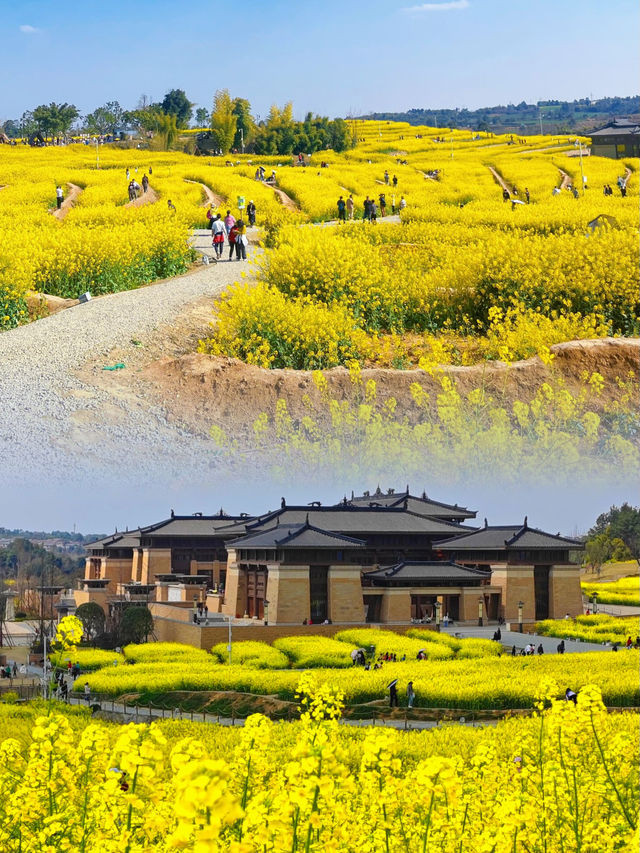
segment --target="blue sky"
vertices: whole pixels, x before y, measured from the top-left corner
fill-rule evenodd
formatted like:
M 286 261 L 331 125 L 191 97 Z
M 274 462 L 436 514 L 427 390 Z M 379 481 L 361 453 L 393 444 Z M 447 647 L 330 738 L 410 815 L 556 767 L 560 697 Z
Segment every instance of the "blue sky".
M 343 481 L 337 473 L 330 483 L 313 476 L 305 482 L 293 477 L 286 485 L 267 481 L 260 477 L 214 476 L 206 477 L 199 483 L 138 482 L 135 489 L 125 487 L 115 479 L 103 478 L 97 495 L 94 481 L 25 483 L 19 488 L 0 490 L 0 527 L 43 530 L 71 530 L 75 527 L 80 532 L 108 533 L 153 523 L 169 516 L 171 508 L 182 515 L 196 512 L 217 513 L 222 506 L 230 515 L 245 512 L 256 514 L 279 507 L 281 496 L 286 496 L 288 504 L 306 504 L 315 499 L 327 504 L 336 503 L 353 489 L 358 495 L 366 489 L 374 491 L 378 483 L 374 477 Z M 458 503 L 478 511 L 478 525 L 488 516 L 489 523 L 520 523 L 526 514 L 530 525 L 575 536 L 586 532 L 594 523 L 598 515 L 626 501 L 636 506 L 637 496 L 629 485 L 613 481 L 607 488 L 600 483 L 575 485 L 541 486 L 492 482 L 458 484 L 434 481 L 426 467 L 423 476 L 409 479 L 411 493 L 419 495 L 425 488 L 430 498 L 450 503 Z M 380 481 L 381 488 L 395 487 L 398 492 L 405 488 L 407 477 Z
M 637 86 L 639 12 L 636 0 L 437 0 L 325 0 L 321 3 L 247 0 L 233 4 L 217 0 L 193 4 L 171 0 L 57 0 L 0 1 L 0 120 L 19 117 L 23 110 L 51 100 L 74 102 L 83 114 L 112 98 L 131 108 L 143 92 L 159 100 L 169 88 L 184 88 L 192 101 L 209 108 L 214 90 L 227 87 L 234 96 L 248 97 L 256 114 L 265 116 L 270 104 L 293 100 L 296 116 L 308 110 L 332 116 L 379 110 L 398 111 L 413 107 L 475 107 L 526 100 L 636 94 Z

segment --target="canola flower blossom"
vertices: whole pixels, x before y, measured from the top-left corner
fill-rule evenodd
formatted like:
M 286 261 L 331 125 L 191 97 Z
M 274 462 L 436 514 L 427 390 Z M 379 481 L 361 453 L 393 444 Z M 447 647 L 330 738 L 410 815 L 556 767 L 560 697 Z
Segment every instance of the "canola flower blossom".
M 606 604 L 640 606 L 640 577 L 636 576 L 621 578 L 613 582 L 603 582 L 593 583 L 583 582 L 581 586 L 584 594 L 588 597 L 592 597 L 596 594 L 598 601 L 602 604 Z
M 502 710 L 531 707 L 541 680 L 547 678 L 572 684 L 575 690 L 590 682 L 597 684 L 608 707 L 640 707 L 640 687 L 637 676 L 639 656 L 636 650 L 613 656 L 610 651 L 528 657 L 499 656 L 488 654 L 481 644 L 462 647 L 457 651 L 428 637 L 418 629 L 413 629 L 411 637 L 389 637 L 383 631 L 375 654 L 396 653 L 398 660 L 368 671 L 352 665 L 349 655 L 337 660 L 332 650 L 320 667 L 320 651 L 314 659 L 304 637 L 284 647 L 289 655 L 295 647 L 302 667 L 311 667 L 317 687 L 328 685 L 342 692 L 348 706 L 379 700 L 384 694 L 390 678 L 397 678 L 405 684 L 412 679 L 417 693 L 416 707 Z M 267 669 L 250 659 L 241 664 L 242 654 L 229 665 L 221 662 L 217 649 L 216 655 L 198 661 L 196 666 L 189 666 L 187 660 L 166 658 L 124 667 L 106 666 L 79 678 L 73 688 L 80 692 L 88 681 L 93 695 L 115 697 L 133 693 L 149 695 L 180 691 L 231 691 L 250 694 L 271 695 L 290 702 L 295 696 L 302 669 Z M 348 631 L 348 650 L 376 642 L 371 632 L 356 628 Z M 427 659 L 417 661 L 417 653 L 423 648 Z
M 624 644 L 630 636 L 633 642 L 640 636 L 640 621 L 634 617 L 619 618 L 606 614 L 595 614 L 593 615 L 580 615 L 570 620 L 544 620 L 536 624 L 536 631 L 542 635 L 564 638 L 569 637 L 592 643 L 613 643 Z M 638 578 L 635 578 L 637 588 Z
M 301 721 L 277 726 L 258 714 L 249 718 L 242 732 L 185 723 L 132 724 L 118 728 L 61 712 L 36 718 L 27 743 L 6 736 L 0 745 L 0 844 L 6 853 L 37 853 L 59 851 L 152 853 L 228 851 L 234 853 L 330 851 L 334 853 L 458 853 L 462 850 L 500 853 L 631 853 L 638 844 L 638 714 L 607 714 L 597 687 L 587 684 L 578 692 L 576 704 L 559 699 L 564 689 L 546 679 L 539 684 L 534 715 L 478 730 L 456 728 L 409 734 L 387 729 L 347 730 L 340 726 L 341 692 L 305 677 L 298 686 Z M 3 734 L 9 720 L 0 715 Z

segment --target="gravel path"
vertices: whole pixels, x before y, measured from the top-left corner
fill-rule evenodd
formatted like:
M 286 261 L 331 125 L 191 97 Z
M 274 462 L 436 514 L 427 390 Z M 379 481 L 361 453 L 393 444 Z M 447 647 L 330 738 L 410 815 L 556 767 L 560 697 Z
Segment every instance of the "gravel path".
M 135 290 L 100 297 L 25 326 L 0 334 L 0 486 L 34 483 L 45 476 L 49 480 L 91 480 L 97 482 L 101 478 L 137 482 L 141 472 L 151 473 L 161 469 L 165 477 L 174 477 L 184 481 L 215 463 L 214 445 L 168 423 L 162 411 L 84 384 L 75 374 L 87 362 L 97 358 L 106 360 L 115 347 L 131 348 L 132 341 L 143 341 L 161 324 L 168 323 L 189 306 L 206 296 L 213 296 L 238 279 L 247 262 L 224 262 L 198 268 L 194 272 Z M 207 231 L 198 231 L 192 243 L 196 249 L 210 250 L 210 237 Z

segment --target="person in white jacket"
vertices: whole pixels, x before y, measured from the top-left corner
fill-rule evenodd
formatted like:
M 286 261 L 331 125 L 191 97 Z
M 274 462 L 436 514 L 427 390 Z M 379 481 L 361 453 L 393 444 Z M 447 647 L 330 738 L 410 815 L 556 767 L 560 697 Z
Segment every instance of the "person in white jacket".
M 225 223 L 219 214 L 212 220 L 211 228 L 212 232 L 212 244 L 216 255 L 216 259 L 220 259 L 222 256 L 226 231 Z

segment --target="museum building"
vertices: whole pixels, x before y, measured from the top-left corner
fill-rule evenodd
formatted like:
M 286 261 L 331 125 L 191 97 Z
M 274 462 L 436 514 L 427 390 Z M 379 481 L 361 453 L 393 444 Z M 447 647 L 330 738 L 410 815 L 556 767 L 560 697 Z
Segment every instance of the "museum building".
M 579 541 L 529 527 L 526 517 L 522 524 L 476 527 L 474 510 L 412 495 L 408 488 L 403 492 L 381 491 L 345 498 L 338 504 L 323 506 L 319 502 L 290 506 L 283 498 L 279 509 L 259 515 L 175 515 L 154 525 L 115 533 L 88 546 L 85 575 L 75 593 L 76 605 L 93 600 L 106 610 L 147 602 L 157 619 L 188 618 L 197 611 L 214 620 L 228 618 L 269 625 L 334 624 L 401 624 L 447 616 L 454 621 L 498 620 L 529 621 L 583 612 L 578 567 L 569 556 L 584 547 Z

